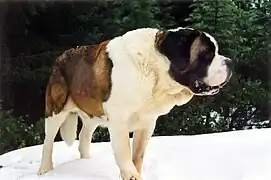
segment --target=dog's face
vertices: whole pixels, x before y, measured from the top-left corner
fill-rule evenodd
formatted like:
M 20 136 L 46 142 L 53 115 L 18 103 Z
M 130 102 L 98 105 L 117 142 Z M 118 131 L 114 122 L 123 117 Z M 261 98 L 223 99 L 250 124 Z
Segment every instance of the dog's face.
M 216 40 L 212 36 L 207 33 L 196 30 L 189 28 L 177 28 L 179 29 L 158 32 L 156 36 L 156 46 L 159 52 L 165 56 L 169 59 L 170 63 L 169 73 L 172 78 L 179 83 L 187 87 L 196 95 L 213 95 L 219 92 L 219 89 L 223 87 L 229 80 L 232 74 L 232 60 L 218 53 L 218 46 Z

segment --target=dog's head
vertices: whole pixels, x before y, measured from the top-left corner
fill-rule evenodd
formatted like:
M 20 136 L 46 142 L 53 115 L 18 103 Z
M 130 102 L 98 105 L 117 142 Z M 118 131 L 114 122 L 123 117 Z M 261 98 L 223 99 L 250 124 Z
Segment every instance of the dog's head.
M 213 95 L 219 92 L 220 89 L 228 82 L 231 77 L 232 73 L 232 66 L 233 64 L 231 59 L 221 55 L 218 52 L 218 45 L 215 39 L 208 33 L 197 30 L 190 28 L 176 28 L 178 29 L 171 30 L 159 31 L 156 35 L 156 46 L 159 52 L 163 55 L 167 57 L 170 63 L 169 73 L 172 78 L 179 83 L 187 87 L 196 95 Z

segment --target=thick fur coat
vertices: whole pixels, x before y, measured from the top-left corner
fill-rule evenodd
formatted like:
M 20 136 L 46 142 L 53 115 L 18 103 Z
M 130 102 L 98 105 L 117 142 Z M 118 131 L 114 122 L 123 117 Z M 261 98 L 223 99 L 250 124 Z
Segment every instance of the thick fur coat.
M 88 158 L 92 134 L 97 126 L 106 126 L 109 131 L 116 162 L 119 168 L 123 180 L 135 179 L 140 180 L 144 154 L 148 141 L 152 134 L 158 117 L 168 113 L 175 105 L 180 106 L 189 102 L 194 95 L 214 95 L 229 80 L 231 73 L 229 66 L 229 59 L 218 54 L 218 46 L 214 38 L 206 33 L 188 28 L 180 28 L 173 30 L 162 30 L 151 28 L 142 28 L 127 32 L 123 35 L 96 45 L 83 46 L 68 50 L 56 59 L 48 84 L 46 92 L 46 104 L 45 137 L 41 165 L 38 174 L 42 174 L 53 169 L 52 156 L 54 138 L 59 129 L 63 140 L 68 144 L 72 144 L 76 137 L 77 117 L 81 118 L 83 125 L 79 135 L 79 151 L 82 158 Z M 134 132 L 132 152 L 129 143 L 129 132 Z

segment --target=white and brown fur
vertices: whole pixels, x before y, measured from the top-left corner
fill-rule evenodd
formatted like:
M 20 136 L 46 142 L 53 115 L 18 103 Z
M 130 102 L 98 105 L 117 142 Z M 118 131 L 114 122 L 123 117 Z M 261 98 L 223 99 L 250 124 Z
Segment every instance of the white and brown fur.
M 76 137 L 77 121 L 78 115 L 82 120 L 83 125 L 79 135 L 79 151 L 82 158 L 89 158 L 89 150 L 93 131 L 100 125 L 108 127 L 112 146 L 114 153 L 116 162 L 120 170 L 121 176 L 123 180 L 128 180 L 133 179 L 140 180 L 144 154 L 148 141 L 154 130 L 157 118 L 161 115 L 166 114 L 176 105 L 180 106 L 189 102 L 195 94 L 191 88 L 186 83 L 182 84 L 174 75 L 174 72 L 170 73 L 170 68 L 173 61 L 159 50 L 160 46 L 167 37 L 165 31 L 149 28 L 143 28 L 127 32 L 123 35 L 96 45 L 84 46 L 68 50 L 58 57 L 54 64 L 46 92 L 46 102 L 45 137 L 40 168 L 38 174 L 43 174 L 53 169 L 52 157 L 53 145 L 54 139 L 59 129 L 63 140 L 71 146 Z M 218 69 L 219 79 L 206 76 L 207 80 L 212 79 L 219 83 L 225 82 L 227 73 L 225 67 L 216 62 L 214 68 L 211 62 L 206 70 L 212 67 L 214 72 Z M 190 49 L 191 62 L 196 60 L 198 53 L 205 48 L 203 44 L 195 41 L 194 45 Z M 133 140 L 132 153 L 129 142 L 129 132 L 133 132 Z M 215 54 L 216 61 L 222 61 L 217 51 Z M 178 29 L 170 32 L 178 31 Z

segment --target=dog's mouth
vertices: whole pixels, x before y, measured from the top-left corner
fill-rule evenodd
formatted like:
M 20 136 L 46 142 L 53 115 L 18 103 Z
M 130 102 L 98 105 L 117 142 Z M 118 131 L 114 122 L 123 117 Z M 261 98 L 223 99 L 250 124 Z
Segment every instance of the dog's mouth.
M 225 81 L 219 85 L 213 86 L 211 86 L 205 83 L 204 81 L 197 79 L 193 82 L 191 88 L 190 88 L 194 93 L 196 95 L 213 95 L 217 94 L 220 90 L 221 89 L 228 83 L 232 75 L 232 72 L 229 72 L 227 77 Z
M 192 85 L 191 90 L 193 91 L 195 95 L 213 95 L 217 94 L 220 90 L 222 88 L 226 85 L 228 81 L 226 81 L 223 83 L 219 85 L 215 86 L 210 86 L 203 82 L 204 81 L 199 80 L 195 80 L 193 84 Z

